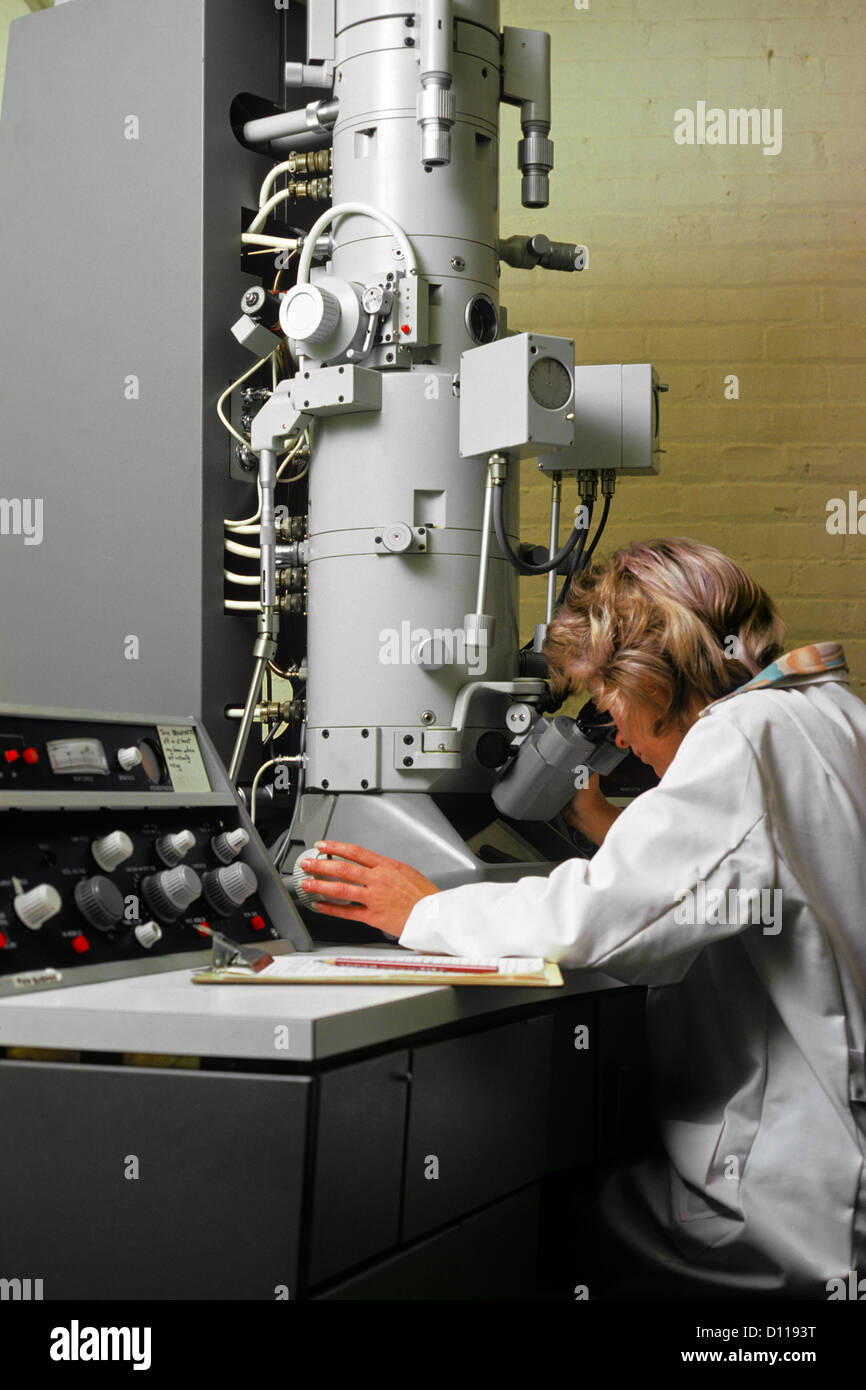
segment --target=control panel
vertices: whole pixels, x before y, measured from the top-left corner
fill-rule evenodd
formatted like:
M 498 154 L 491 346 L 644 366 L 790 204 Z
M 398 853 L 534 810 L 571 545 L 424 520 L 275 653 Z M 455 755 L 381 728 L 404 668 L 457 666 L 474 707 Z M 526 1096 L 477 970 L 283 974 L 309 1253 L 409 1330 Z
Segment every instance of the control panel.
M 311 940 L 204 731 L 191 719 L 161 722 L 50 711 L 10 711 L 0 706 L 0 994 L 203 964 L 211 952 L 207 926 L 242 944 L 286 938 L 299 950 L 310 949 Z

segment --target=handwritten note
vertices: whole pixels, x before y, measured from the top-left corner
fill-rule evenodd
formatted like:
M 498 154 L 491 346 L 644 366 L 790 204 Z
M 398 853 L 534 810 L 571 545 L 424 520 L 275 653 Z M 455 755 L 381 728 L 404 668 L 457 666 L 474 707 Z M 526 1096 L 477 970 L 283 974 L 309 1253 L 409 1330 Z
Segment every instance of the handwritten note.
M 179 792 L 207 792 L 211 790 L 194 728 L 190 726 L 158 726 L 158 732 L 163 753 L 174 789 Z

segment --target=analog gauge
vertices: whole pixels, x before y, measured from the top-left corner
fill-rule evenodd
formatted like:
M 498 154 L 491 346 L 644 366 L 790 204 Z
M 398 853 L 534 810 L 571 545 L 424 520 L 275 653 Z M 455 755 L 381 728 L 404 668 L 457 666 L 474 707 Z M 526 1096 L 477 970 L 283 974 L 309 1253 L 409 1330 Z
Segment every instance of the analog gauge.
M 531 396 L 538 405 L 549 410 L 559 410 L 568 402 L 572 391 L 572 380 L 571 375 L 564 363 L 553 357 L 547 356 L 538 358 L 529 370 L 528 383 Z

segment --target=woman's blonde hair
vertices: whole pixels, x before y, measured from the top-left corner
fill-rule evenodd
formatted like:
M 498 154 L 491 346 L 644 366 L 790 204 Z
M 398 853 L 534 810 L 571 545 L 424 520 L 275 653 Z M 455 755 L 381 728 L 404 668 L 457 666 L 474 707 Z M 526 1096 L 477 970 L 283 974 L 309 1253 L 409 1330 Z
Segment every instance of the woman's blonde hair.
M 696 700 L 703 706 L 737 688 L 781 654 L 784 625 L 772 599 L 739 565 L 715 548 L 687 538 L 670 538 L 649 542 L 634 542 L 575 576 L 564 601 L 549 626 L 544 648 L 553 693 L 560 702 L 574 688 L 586 689 L 599 707 L 616 718 L 620 695 L 650 707 L 656 715 L 655 736 L 690 717 Z

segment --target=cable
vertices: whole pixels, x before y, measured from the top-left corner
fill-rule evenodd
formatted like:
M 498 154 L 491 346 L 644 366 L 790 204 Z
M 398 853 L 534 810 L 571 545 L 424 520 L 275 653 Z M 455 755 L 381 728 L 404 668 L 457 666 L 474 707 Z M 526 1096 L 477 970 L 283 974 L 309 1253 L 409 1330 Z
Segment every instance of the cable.
M 298 238 L 282 238 L 256 233 L 243 232 L 241 237 L 242 244 L 254 245 L 279 250 L 298 251 Z
M 256 479 L 258 498 L 258 506 L 255 514 L 251 517 L 236 520 L 224 519 L 224 527 L 240 534 L 250 534 L 257 533 L 259 529 L 257 524 L 261 514 L 261 484 L 257 475 Z
M 292 187 L 276 191 L 266 202 L 260 205 L 259 210 L 247 229 L 248 234 L 256 233 L 262 228 L 273 209 L 281 202 L 293 196 L 295 191 Z
M 502 484 L 494 488 L 493 504 L 494 528 L 500 548 L 504 556 L 521 575 L 542 575 L 558 568 L 568 557 L 579 542 L 581 535 L 586 536 L 586 532 L 576 526 L 563 547 L 556 554 L 541 565 L 533 565 L 521 560 L 513 550 L 506 534 L 504 516 L 504 496 Z
M 611 506 L 612 496 L 606 496 L 604 501 L 602 514 L 597 531 L 586 553 L 586 563 L 588 563 L 598 544 L 606 525 Z
M 224 599 L 224 609 L 228 611 L 240 611 L 259 612 L 261 606 L 259 602 L 240 600 Z
M 273 758 L 260 765 L 253 779 L 251 787 L 249 813 L 252 824 L 255 825 L 256 819 L 256 794 L 261 776 L 267 768 L 275 765 L 281 759 Z
M 417 262 L 413 248 L 403 229 L 387 214 L 366 203 L 358 201 L 350 201 L 335 205 L 325 211 L 317 220 L 306 236 L 300 258 L 297 276 L 297 284 L 304 284 L 308 282 L 309 272 L 318 238 L 331 222 L 342 216 L 355 213 L 366 216 L 380 223 L 398 241 L 403 252 L 406 272 L 414 271 L 417 275 Z
M 217 412 L 226 429 L 246 448 L 250 448 L 250 441 L 240 434 L 226 417 L 223 411 L 224 403 L 232 393 L 267 362 L 273 354 L 269 355 L 258 360 L 252 367 L 225 390 L 217 402 Z
M 243 545 L 229 538 L 224 538 L 224 547 L 227 552 L 243 557 L 253 558 L 257 559 L 260 558 L 260 548 Z
M 260 575 L 246 575 L 240 574 L 224 569 L 224 578 L 228 581 L 237 585 L 254 587 L 259 585 L 260 581 Z

